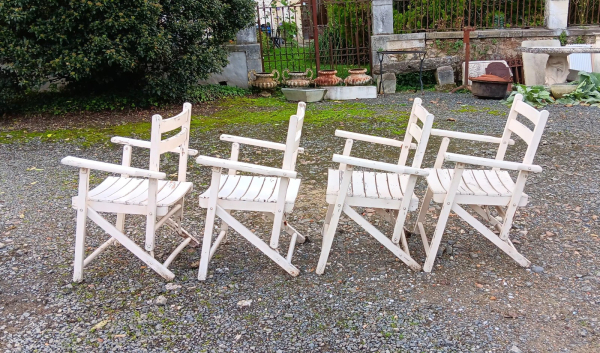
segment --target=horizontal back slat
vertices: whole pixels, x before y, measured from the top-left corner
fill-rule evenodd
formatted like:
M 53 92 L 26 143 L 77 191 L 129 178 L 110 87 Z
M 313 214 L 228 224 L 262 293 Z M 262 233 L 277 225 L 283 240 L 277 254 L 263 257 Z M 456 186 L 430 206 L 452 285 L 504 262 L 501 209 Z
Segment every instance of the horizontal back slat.
M 425 123 L 426 119 L 429 114 L 429 112 L 419 104 L 416 104 L 414 108 L 414 113 L 418 118 L 421 122 Z
M 186 141 L 187 137 L 187 130 L 188 129 L 184 128 L 179 133 L 160 142 L 160 154 L 171 151 L 180 146 Z
M 183 126 L 188 122 L 191 117 L 190 116 L 191 105 L 188 103 L 186 103 L 182 112 L 171 118 L 167 119 L 161 121 L 160 126 L 160 134 L 165 133 L 174 130 Z
M 421 139 L 422 133 L 422 129 L 415 123 L 410 124 L 408 131 L 414 137 L 412 138 L 416 139 L 418 143 Z
M 522 101 L 519 101 L 515 106 L 515 110 L 520 114 L 524 116 L 536 125 L 539 123 L 539 114 L 541 113 L 534 108 L 527 104 Z
M 509 123 L 509 128 L 512 132 L 516 134 L 524 140 L 528 145 L 531 144 L 533 137 L 533 132 L 527 127 L 526 126 L 515 119 Z

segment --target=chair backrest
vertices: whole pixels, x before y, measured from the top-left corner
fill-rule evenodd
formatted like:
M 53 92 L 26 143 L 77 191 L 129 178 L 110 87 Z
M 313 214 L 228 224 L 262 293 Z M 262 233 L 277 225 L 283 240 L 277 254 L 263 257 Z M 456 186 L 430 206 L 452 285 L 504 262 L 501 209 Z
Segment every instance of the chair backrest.
M 289 123 L 288 132 L 286 140 L 286 146 L 282 169 L 287 170 L 295 170 L 295 168 L 298 152 L 306 108 L 306 103 L 299 101 L 296 114 L 291 116 Z
M 413 142 L 413 138 L 416 141 L 417 147 L 413 158 L 412 167 L 416 168 L 420 168 L 424 157 L 431 131 L 434 119 L 433 115 L 429 113 L 426 109 L 422 107 L 422 100 L 419 98 L 415 98 L 412 107 L 406 131 L 398 164 L 404 166 L 405 166 L 409 155 L 410 147 Z M 417 125 L 421 121 L 422 126 Z
M 164 119 L 159 115 L 153 115 L 152 120 L 150 159 L 150 163 L 149 170 L 154 171 L 159 171 L 160 160 L 160 156 L 164 153 L 180 148 L 179 153 L 178 181 L 185 182 L 186 178 L 189 140 L 191 117 L 191 111 L 192 105 L 189 103 L 184 103 L 182 112 L 168 119 Z M 162 139 L 162 134 L 166 133 L 180 128 L 180 131 L 168 138 Z
M 508 146 L 508 142 L 513 133 L 520 137 L 528 146 L 523 161 L 526 164 L 532 164 L 544 130 L 549 114 L 546 110 L 539 111 L 524 102 L 522 94 L 517 94 L 514 99 L 505 127 L 501 142 L 495 160 L 503 160 Z M 533 131 L 528 127 L 517 119 L 519 115 L 528 119 L 534 126 Z

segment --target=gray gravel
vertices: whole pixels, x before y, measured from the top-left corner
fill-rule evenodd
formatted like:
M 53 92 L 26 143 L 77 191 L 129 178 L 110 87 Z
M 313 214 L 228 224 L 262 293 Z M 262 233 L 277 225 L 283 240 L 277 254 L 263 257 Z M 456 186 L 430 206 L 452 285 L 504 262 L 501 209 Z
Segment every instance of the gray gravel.
M 311 240 L 297 247 L 294 262 L 302 274 L 293 279 L 239 236 L 233 234 L 212 260 L 207 282 L 196 281 L 199 249 L 186 249 L 171 267 L 177 278 L 168 284 L 122 247 L 116 245 L 89 265 L 82 284 L 71 283 L 75 214 L 69 206 L 77 184 L 77 171 L 58 164 L 66 154 L 119 163 L 121 151 L 107 144 L 84 149 L 72 144 L 34 142 L 0 146 L 0 318 L 0 349 L 7 352 L 107 351 L 280 352 L 300 351 L 433 352 L 600 352 L 598 310 L 600 302 L 599 225 L 600 128 L 598 108 L 551 106 L 549 122 L 535 162 L 544 167 L 544 172 L 531 178 L 526 188 L 532 202 L 518 213 L 512 235 L 522 253 L 535 265 L 531 270 L 521 268 L 466 225 L 451 217 L 443 243 L 444 247 L 432 274 L 412 272 L 347 218 L 342 219 L 324 276 L 314 274 L 321 243 L 320 229 L 325 212 L 326 167 L 333 166 L 330 155 L 342 152 L 343 140 L 332 136 L 336 128 L 393 137 L 397 122 L 370 119 L 320 125 L 306 123 L 302 143 L 307 152 L 299 157 L 298 169 L 304 184 L 290 221 Z M 476 100 L 465 94 L 453 95 L 425 92 L 424 104 L 436 117 L 436 127 L 501 136 L 508 108 L 495 101 Z M 193 134 L 191 146 L 210 156 L 227 156 L 230 145 L 217 141 L 220 132 L 282 141 L 285 125 L 232 126 L 222 130 Z M 195 201 L 209 181 L 209 171 L 190 162 L 189 177 L 196 186 L 186 205 L 186 228 L 201 235 L 205 215 Z M 375 110 L 409 111 L 411 94 L 397 94 L 367 102 Z M 398 152 L 355 143 L 356 155 L 393 162 Z M 494 146 L 451 142 L 450 151 L 493 157 Z M 280 154 L 244 149 L 240 158 L 277 166 Z M 143 240 L 143 219 L 130 216 L 125 228 L 135 240 Z M 259 216 L 237 214 L 258 234 L 266 236 L 268 228 Z M 159 238 L 157 255 L 161 260 L 176 243 L 166 230 Z M 96 227 L 90 227 L 87 245 L 93 248 L 107 239 Z M 414 259 L 423 263 L 425 254 L 416 236 L 408 239 Z M 440 140 L 433 137 L 426 165 L 432 165 Z M 521 143 L 511 149 L 507 159 L 518 160 L 525 148 Z M 133 165 L 145 167 L 144 152 L 137 155 Z M 176 172 L 175 159 L 168 160 L 167 173 Z M 381 221 L 380 228 L 389 233 L 392 228 Z M 426 228 L 432 230 L 435 220 L 430 217 Z M 102 174 L 94 174 L 93 184 L 102 179 Z M 425 187 L 421 181 L 417 194 L 422 195 Z

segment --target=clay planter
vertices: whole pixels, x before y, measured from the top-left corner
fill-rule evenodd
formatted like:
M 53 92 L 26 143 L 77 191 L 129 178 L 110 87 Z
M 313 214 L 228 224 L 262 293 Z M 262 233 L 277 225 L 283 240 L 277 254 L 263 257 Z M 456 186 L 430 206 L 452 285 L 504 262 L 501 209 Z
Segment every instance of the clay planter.
M 309 68 L 304 72 L 291 72 L 287 69 L 284 70 L 282 75 L 284 84 L 290 87 L 307 87 L 310 85 L 313 75 L 313 71 Z M 288 76 L 286 79 L 286 72 Z
M 277 70 L 273 70 L 272 73 L 268 73 L 264 72 L 260 73 L 256 73 L 254 69 L 248 73 L 249 85 L 259 88 L 263 90 L 273 89 L 273 88 L 277 87 L 280 76 L 279 72 Z M 252 79 L 253 74 L 255 78 Z
M 507 93 L 507 88 L 511 81 L 494 75 L 485 74 L 478 77 L 471 77 L 468 79 L 472 81 L 471 90 L 473 95 L 479 98 L 504 99 Z
M 318 86 L 333 86 L 337 85 L 342 82 L 342 79 L 336 76 L 337 72 L 336 70 L 321 70 L 319 71 L 318 72 L 318 76 L 315 80 L 314 78 L 314 83 Z
M 372 76 L 366 75 L 367 69 L 350 69 L 349 71 L 348 69 L 349 75 L 344 81 L 346 85 L 351 86 L 359 86 L 364 85 L 368 83 L 372 80 Z

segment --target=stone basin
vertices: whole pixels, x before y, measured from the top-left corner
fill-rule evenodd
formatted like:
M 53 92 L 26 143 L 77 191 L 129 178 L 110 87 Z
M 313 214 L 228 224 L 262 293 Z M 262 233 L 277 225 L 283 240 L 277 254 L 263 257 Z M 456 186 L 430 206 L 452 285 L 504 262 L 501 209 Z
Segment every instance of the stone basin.
M 288 101 L 302 101 L 307 103 L 321 101 L 324 97 L 327 91 L 326 89 L 313 89 L 291 88 L 282 88 L 282 92 Z

